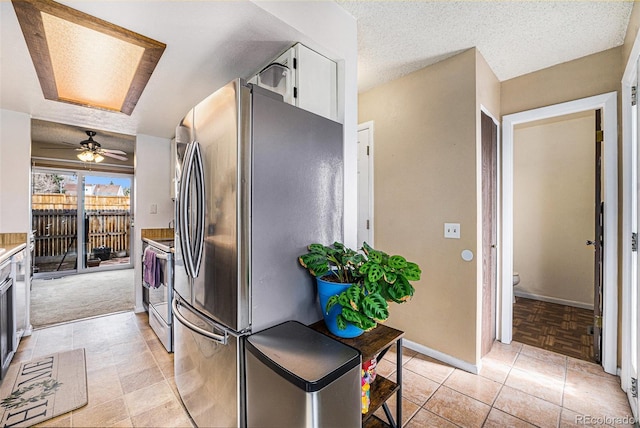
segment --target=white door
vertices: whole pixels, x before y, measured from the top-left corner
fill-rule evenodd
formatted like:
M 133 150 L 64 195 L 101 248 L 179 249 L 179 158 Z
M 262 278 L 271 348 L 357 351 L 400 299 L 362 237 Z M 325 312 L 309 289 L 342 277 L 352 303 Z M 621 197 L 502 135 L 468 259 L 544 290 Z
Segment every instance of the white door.
M 364 241 L 373 247 L 373 142 L 373 122 L 367 122 L 359 126 L 358 135 L 358 162 L 357 166 L 358 176 L 358 229 L 357 233 L 358 249 Z

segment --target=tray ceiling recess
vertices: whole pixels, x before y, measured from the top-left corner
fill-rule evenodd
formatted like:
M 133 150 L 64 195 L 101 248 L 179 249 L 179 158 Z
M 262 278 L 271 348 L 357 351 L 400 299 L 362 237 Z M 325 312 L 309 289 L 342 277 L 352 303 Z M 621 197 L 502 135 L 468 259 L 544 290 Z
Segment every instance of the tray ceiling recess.
M 131 115 L 150 77 L 166 48 L 165 44 L 50 0 L 11 0 L 46 99 L 112 111 L 117 111 Z

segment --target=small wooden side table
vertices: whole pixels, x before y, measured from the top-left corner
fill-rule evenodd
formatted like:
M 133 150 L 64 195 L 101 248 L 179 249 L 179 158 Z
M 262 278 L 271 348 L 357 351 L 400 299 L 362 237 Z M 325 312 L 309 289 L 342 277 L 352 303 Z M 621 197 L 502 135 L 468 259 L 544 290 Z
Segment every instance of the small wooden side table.
M 310 325 L 311 328 L 360 351 L 362 355 L 363 362 L 375 358 L 380 361 L 395 342 L 396 350 L 396 383 L 378 374 L 370 389 L 370 404 L 368 412 L 362 415 L 362 426 L 367 428 L 376 427 L 391 427 L 396 428 L 402 425 L 402 340 L 405 332 L 380 324 L 372 330 L 364 333 L 360 336 L 349 339 L 337 337 L 329 332 L 323 320 Z M 395 420 L 388 407 L 386 401 L 396 393 L 396 415 Z M 372 413 L 382 406 L 388 421 L 383 421 Z

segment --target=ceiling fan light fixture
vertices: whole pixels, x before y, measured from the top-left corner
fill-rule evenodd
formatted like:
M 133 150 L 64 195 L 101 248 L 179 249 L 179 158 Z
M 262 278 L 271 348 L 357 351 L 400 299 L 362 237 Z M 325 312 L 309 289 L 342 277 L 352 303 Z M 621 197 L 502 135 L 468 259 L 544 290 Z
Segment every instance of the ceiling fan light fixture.
M 81 161 L 86 162 L 91 162 L 98 163 L 103 161 L 104 157 L 98 153 L 95 153 L 91 151 L 84 151 L 80 153 L 77 156 Z
M 90 162 L 94 161 L 95 156 L 94 155 L 91 151 L 84 151 L 76 155 L 81 161 L 86 162 Z

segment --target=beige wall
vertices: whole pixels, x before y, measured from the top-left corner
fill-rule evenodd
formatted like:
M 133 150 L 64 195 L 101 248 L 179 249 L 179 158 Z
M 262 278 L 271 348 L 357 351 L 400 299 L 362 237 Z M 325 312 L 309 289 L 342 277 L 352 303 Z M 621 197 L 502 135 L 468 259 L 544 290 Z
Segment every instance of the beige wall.
M 594 148 L 595 112 L 590 111 L 517 126 L 514 133 L 514 249 L 513 260 L 514 270 L 520 274 L 521 282 L 516 291 L 559 303 L 583 306 L 593 305 L 593 247 L 585 246 L 585 240 L 594 238 Z
M 622 74 L 624 68 L 622 62 L 622 47 L 618 47 L 608 50 L 502 82 L 501 89 L 501 104 L 502 114 L 505 115 L 592 96 L 620 90 Z
M 375 208 L 376 247 L 390 253 L 398 253 L 420 264 L 424 278 L 416 284 L 416 294 L 410 302 L 392 307 L 389 325 L 405 331 L 407 339 L 472 364 L 477 362 L 478 287 L 477 258 L 471 262 L 462 261 L 460 254 L 465 249 L 477 250 L 477 130 L 476 121 L 479 116 L 476 89 L 477 50 L 471 49 L 451 58 L 361 94 L 359 102 L 359 123 L 374 120 L 375 126 Z M 461 223 L 461 239 L 444 239 L 443 232 L 444 222 Z M 494 84 L 485 101 L 494 108 L 498 98 Z M 484 69 L 485 77 L 491 77 Z

